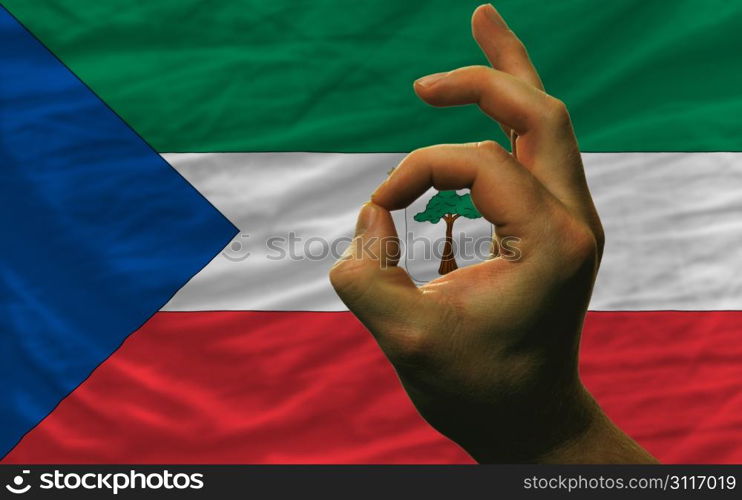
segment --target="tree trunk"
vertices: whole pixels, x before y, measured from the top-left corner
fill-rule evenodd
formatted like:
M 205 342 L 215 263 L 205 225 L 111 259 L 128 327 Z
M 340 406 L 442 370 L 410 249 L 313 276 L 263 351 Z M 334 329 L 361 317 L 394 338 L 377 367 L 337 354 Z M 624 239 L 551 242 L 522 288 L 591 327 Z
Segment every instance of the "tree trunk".
M 454 222 L 458 217 L 458 215 L 445 215 L 444 220 L 446 223 L 446 237 L 441 262 L 438 271 L 440 275 L 444 275 L 458 268 L 455 258 L 455 255 L 453 249 L 453 235 L 452 231 Z

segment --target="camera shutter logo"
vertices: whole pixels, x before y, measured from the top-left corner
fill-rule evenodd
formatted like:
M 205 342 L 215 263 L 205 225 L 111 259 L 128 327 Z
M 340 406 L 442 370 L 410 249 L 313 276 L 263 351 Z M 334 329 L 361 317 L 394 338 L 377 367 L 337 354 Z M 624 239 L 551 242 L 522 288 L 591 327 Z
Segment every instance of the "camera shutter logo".
M 16 475 L 13 479 L 12 484 L 5 485 L 7 490 L 14 494 L 24 494 L 28 492 L 31 488 L 31 484 L 26 484 L 24 485 L 25 479 L 23 475 Z M 21 474 L 30 474 L 30 470 L 23 470 Z

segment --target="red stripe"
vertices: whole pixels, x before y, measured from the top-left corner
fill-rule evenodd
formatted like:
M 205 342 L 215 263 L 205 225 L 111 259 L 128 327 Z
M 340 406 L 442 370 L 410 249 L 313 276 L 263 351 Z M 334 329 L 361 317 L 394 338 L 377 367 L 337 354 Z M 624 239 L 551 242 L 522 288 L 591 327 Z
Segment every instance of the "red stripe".
M 349 313 L 273 312 L 158 313 L 36 428 L 5 458 L 4 463 L 470 463 L 464 451 L 429 428 L 410 405 L 392 370 L 369 335 Z M 742 362 L 742 312 L 590 312 L 583 341 L 582 370 L 585 381 L 608 413 L 625 429 L 664 462 L 742 462 Z
M 742 463 L 742 311 L 694 312 L 591 312 L 588 316 L 582 345 L 581 372 L 586 384 L 610 416 L 625 430 L 662 461 L 668 463 Z

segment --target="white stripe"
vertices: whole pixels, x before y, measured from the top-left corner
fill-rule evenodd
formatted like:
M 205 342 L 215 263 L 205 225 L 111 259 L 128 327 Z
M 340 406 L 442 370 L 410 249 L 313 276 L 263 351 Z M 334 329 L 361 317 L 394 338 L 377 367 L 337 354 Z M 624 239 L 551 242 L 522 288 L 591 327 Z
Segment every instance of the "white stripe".
M 326 274 L 334 259 L 327 244 L 336 243 L 335 253 L 343 249 L 343 238 L 350 238 L 358 209 L 404 154 L 274 153 L 218 153 L 186 154 L 177 153 L 162 155 L 243 232 L 239 237 L 174 296 L 164 309 L 170 311 L 213 310 L 297 310 L 334 311 L 346 309 L 331 289 Z M 742 153 L 584 153 L 588 179 L 606 230 L 607 242 L 604 258 L 591 305 L 592 310 L 704 310 L 742 309 Z M 414 277 L 428 278 L 438 265 L 434 257 L 419 265 L 420 258 L 406 263 Z M 394 214 L 399 233 L 426 201 L 423 197 L 413 209 Z M 465 233 L 487 234 L 489 228 L 481 220 L 456 223 Z M 436 225 L 415 223 L 415 235 L 424 230 L 433 236 L 442 229 Z M 278 248 L 293 249 L 294 258 L 279 258 Z

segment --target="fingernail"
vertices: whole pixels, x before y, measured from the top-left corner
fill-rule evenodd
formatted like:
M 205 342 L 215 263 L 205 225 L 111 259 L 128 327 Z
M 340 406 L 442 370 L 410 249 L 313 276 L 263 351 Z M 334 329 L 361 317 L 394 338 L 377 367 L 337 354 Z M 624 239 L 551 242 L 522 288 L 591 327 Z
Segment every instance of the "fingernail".
M 442 79 L 448 75 L 447 71 L 442 73 L 437 73 L 426 76 L 419 79 L 415 81 L 415 84 L 426 88 L 431 86 Z
M 508 27 L 504 20 L 491 4 L 485 4 L 484 8 L 487 18 L 494 24 L 499 27 Z
M 376 207 L 370 202 L 368 202 L 363 205 L 359 214 L 356 226 L 355 232 L 355 236 L 359 236 L 364 234 L 373 223 L 377 212 Z

